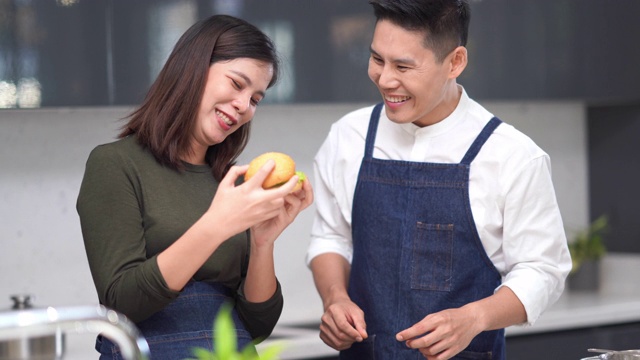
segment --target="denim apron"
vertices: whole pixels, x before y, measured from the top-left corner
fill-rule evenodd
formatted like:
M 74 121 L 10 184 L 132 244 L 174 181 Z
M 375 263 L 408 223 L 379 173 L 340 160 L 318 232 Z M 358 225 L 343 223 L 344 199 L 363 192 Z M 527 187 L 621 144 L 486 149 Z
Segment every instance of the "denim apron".
M 209 350 L 213 350 L 213 324 L 220 307 L 225 303 L 234 301 L 234 292 L 219 284 L 193 281 L 187 284 L 179 296 L 162 310 L 136 325 L 148 343 L 151 355 L 149 360 L 174 360 L 194 358 L 192 348 L 201 347 Z M 96 344 L 96 349 L 101 353 L 100 360 L 119 360 L 123 358 L 118 348 L 108 339 L 99 335 Z M 232 314 L 236 329 L 238 349 L 242 349 L 247 345 L 251 346 L 251 337 L 234 310 Z
M 361 343 L 354 343 L 351 348 L 341 352 L 340 359 L 359 360 L 425 359 L 418 350 L 407 348 L 405 344 L 394 339 L 397 333 L 415 324 L 429 314 L 451 308 L 456 308 L 491 295 L 501 282 L 501 277 L 484 251 L 472 216 L 468 191 L 470 165 L 484 143 L 501 121 L 494 117 L 479 134 L 459 164 L 429 163 L 377 159 L 372 156 L 382 103 L 374 107 L 369 124 L 364 157 L 361 164 L 354 196 L 352 222 L 354 251 L 348 291 L 351 298 L 364 312 L 369 338 Z M 452 359 L 505 359 L 504 329 L 480 333 L 467 348 Z

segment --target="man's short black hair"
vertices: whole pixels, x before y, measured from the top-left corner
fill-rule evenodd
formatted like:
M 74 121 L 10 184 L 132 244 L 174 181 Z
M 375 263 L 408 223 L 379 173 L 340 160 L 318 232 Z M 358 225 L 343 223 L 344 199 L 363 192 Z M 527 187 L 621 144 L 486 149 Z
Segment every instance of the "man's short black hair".
M 452 50 L 458 46 L 466 46 L 470 19 L 470 9 L 467 0 L 370 0 L 369 2 L 373 7 L 377 21 L 386 20 L 405 29 L 425 33 L 425 47 L 432 50 L 439 61 L 443 61 Z

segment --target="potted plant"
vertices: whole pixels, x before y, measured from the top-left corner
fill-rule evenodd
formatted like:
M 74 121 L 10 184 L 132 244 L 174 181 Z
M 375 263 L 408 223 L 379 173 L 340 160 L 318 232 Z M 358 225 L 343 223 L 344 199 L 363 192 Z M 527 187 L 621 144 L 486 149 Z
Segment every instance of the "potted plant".
M 274 343 L 268 347 L 259 355 L 253 346 L 247 346 L 239 352 L 237 350 L 237 337 L 231 313 L 232 305 L 228 303 L 221 307 L 214 322 L 214 351 L 202 348 L 193 348 L 195 359 L 188 360 L 277 360 L 279 354 L 282 350 L 282 344 L 278 343 Z
M 600 278 L 600 260 L 606 253 L 606 248 L 604 242 L 605 236 L 609 228 L 608 219 L 604 214 L 595 220 L 584 230 L 576 234 L 574 240 L 568 244 L 572 260 L 572 269 L 568 279 L 569 289 L 574 290 L 581 290 L 594 291 L 599 288 Z

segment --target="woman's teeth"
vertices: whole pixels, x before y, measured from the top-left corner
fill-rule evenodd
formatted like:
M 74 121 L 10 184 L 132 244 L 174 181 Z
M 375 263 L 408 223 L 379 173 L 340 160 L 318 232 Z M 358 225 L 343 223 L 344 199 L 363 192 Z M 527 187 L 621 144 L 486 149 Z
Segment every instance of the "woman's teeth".
M 216 114 L 229 126 L 233 126 L 234 124 L 232 120 L 225 114 L 219 111 L 216 111 Z
M 401 97 L 395 96 L 388 96 L 384 98 L 389 102 L 396 103 L 397 103 L 405 101 L 411 98 L 408 96 Z

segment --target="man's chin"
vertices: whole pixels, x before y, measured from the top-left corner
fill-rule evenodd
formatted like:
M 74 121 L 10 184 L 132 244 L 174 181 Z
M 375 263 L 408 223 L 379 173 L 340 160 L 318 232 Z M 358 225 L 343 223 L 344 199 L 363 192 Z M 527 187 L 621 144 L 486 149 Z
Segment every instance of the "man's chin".
M 398 124 L 404 124 L 411 123 L 413 122 L 412 117 L 407 116 L 398 111 L 394 111 L 392 110 L 386 109 L 385 113 L 388 119 L 392 122 Z

